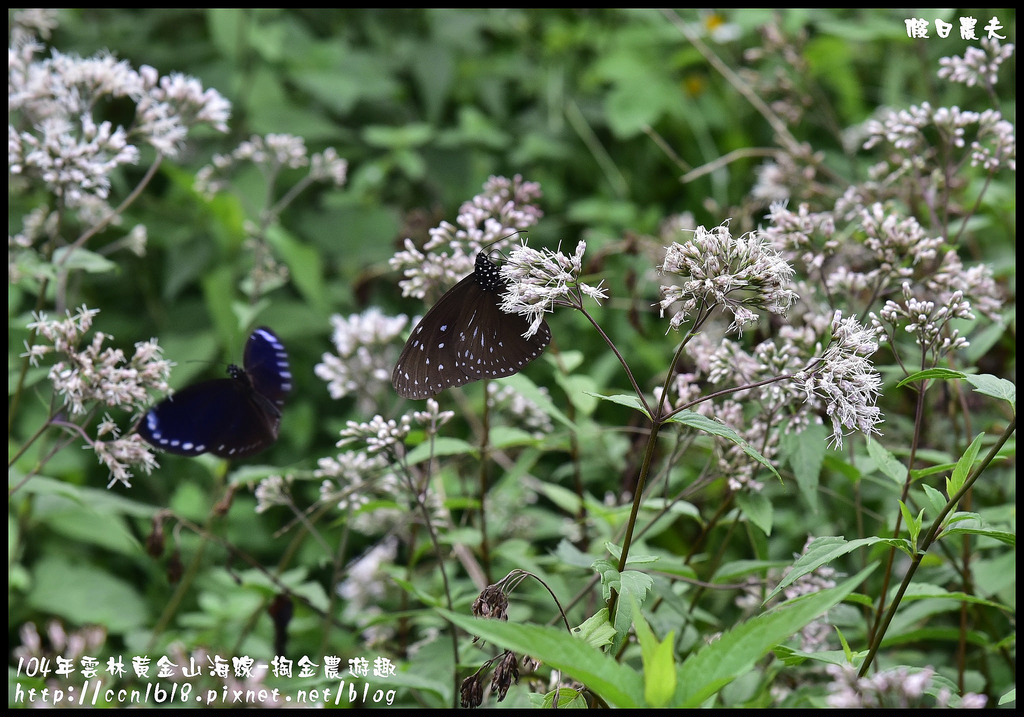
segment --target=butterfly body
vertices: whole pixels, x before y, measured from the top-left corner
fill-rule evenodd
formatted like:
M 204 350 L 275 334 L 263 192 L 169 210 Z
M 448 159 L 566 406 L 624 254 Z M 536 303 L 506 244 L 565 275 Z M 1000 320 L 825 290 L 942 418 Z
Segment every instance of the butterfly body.
M 205 381 L 188 386 L 160 402 L 147 413 L 137 427 L 138 433 L 153 446 L 180 455 L 192 456 L 207 452 L 226 458 L 240 458 L 258 453 L 273 444 L 278 437 L 281 413 L 286 398 L 292 387 L 292 380 L 286 351 L 280 341 L 269 329 L 259 328 L 252 333 L 247 341 L 242 368 L 232 364 L 228 370 L 230 377 Z
M 481 251 L 476 258 L 474 271 L 446 292 L 413 329 L 392 374 L 392 383 L 399 395 L 413 399 L 429 398 L 444 389 L 487 378 L 499 378 L 515 374 L 542 353 L 552 336 L 545 321 L 530 338 L 522 338 L 530 324 L 521 316 L 500 311 L 501 296 L 506 287 L 498 267 Z

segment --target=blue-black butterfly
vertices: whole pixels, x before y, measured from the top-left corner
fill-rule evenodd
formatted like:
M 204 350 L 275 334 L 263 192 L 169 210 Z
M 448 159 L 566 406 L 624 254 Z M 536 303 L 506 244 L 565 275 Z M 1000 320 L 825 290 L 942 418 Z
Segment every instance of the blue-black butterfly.
M 476 255 L 474 271 L 446 292 L 413 329 L 393 371 L 392 384 L 399 395 L 412 399 L 429 398 L 444 389 L 487 378 L 500 378 L 517 373 L 544 351 L 552 336 L 545 321 L 530 338 L 522 338 L 530 323 L 522 316 L 503 312 L 499 307 L 506 285 L 497 265 L 482 251 Z
M 242 368 L 233 364 L 227 369 L 230 377 L 205 381 L 191 385 L 166 398 L 151 409 L 138 424 L 137 433 L 155 447 L 180 455 L 193 456 L 208 452 L 227 458 L 240 458 L 260 452 L 274 443 L 278 437 L 281 414 L 285 399 L 292 388 L 292 379 L 287 354 L 283 345 L 271 329 L 260 327 L 249 336 L 245 349 Z

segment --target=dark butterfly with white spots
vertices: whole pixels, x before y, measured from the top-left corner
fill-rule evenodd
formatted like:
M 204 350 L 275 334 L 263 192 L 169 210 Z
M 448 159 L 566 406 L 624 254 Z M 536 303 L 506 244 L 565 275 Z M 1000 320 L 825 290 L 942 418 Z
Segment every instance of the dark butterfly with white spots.
M 156 405 L 143 418 L 136 429 L 139 435 L 153 446 L 175 454 L 193 456 L 207 452 L 226 458 L 239 458 L 255 454 L 267 448 L 277 440 L 284 401 L 293 385 L 286 349 L 273 332 L 263 327 L 256 329 L 249 337 L 245 348 L 242 367 L 233 364 L 227 369 L 230 377 L 196 383 L 176 392 Z
M 510 376 L 520 371 L 531 361 L 541 354 L 550 341 L 551 334 L 546 322 L 542 322 L 538 331 L 529 338 L 522 338 L 530 323 L 522 316 L 503 312 L 499 307 L 506 285 L 497 265 L 482 251 L 476 255 L 474 271 L 445 293 L 414 328 L 392 373 L 392 384 L 399 395 L 412 399 L 428 398 L 447 388 L 459 386 L 477 380 Z

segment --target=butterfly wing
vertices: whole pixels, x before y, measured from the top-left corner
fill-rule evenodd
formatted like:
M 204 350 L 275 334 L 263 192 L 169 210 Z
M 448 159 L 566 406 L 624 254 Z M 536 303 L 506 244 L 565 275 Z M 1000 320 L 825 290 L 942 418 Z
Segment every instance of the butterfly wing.
M 405 398 L 422 399 L 435 395 L 445 388 L 461 385 L 473 380 L 463 372 L 456 369 L 456 352 L 455 341 L 461 316 L 467 305 L 478 304 L 483 292 L 476 280 L 475 274 L 470 274 L 448 290 L 417 324 L 401 353 L 392 374 L 392 383 L 397 393 Z
M 231 378 L 206 381 L 188 386 L 160 402 L 147 413 L 137 427 L 138 434 L 154 446 L 175 454 L 193 456 L 208 452 L 227 458 L 240 458 L 260 452 L 274 443 L 277 438 L 284 399 L 291 388 L 291 376 L 284 347 L 273 333 L 266 329 L 256 329 L 248 340 L 244 360 L 246 371 L 234 365 L 229 368 Z
M 435 395 L 442 390 L 486 378 L 499 378 L 515 374 L 541 353 L 550 341 L 551 333 L 545 321 L 529 340 L 522 337 L 529 325 L 525 318 L 501 311 L 500 306 L 504 284 L 495 265 L 481 252 L 477 257 L 475 271 L 455 285 L 432 307 L 414 329 L 395 366 L 391 380 L 398 394 L 406 398 L 421 399 Z
M 247 342 L 244 355 L 244 367 L 255 391 L 266 398 L 276 406 L 279 412 L 283 408 L 285 399 L 292 389 L 292 378 L 286 350 L 275 334 L 267 328 L 261 327 L 252 332 Z
M 502 312 L 500 308 L 500 294 L 484 291 L 482 300 L 460 324 L 456 353 L 456 366 L 468 376 L 468 381 L 509 376 L 519 372 L 531 361 L 541 354 L 551 340 L 549 325 L 543 322 L 536 333 L 528 338 L 521 336 L 529 328 L 529 323 L 523 316 Z
M 178 455 L 193 456 L 208 452 L 223 457 L 237 458 L 253 454 L 272 444 L 277 438 L 280 414 L 270 415 L 265 408 L 273 406 L 264 399 L 261 403 L 246 378 L 236 366 L 239 378 L 217 379 L 194 384 L 176 392 L 156 405 L 144 416 L 137 429 L 138 433 L 153 446 Z

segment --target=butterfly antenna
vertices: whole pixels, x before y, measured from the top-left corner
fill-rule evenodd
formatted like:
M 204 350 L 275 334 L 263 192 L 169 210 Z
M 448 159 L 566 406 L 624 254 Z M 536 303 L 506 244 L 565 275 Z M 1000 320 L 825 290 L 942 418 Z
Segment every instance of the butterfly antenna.
M 487 252 L 487 256 L 490 257 L 491 252 L 486 250 L 495 245 L 519 234 L 522 234 L 524 239 L 526 238 L 525 231 L 517 229 L 512 233 L 496 239 L 481 247 L 480 252 Z M 499 255 L 503 258 L 507 258 L 503 253 L 499 251 Z

